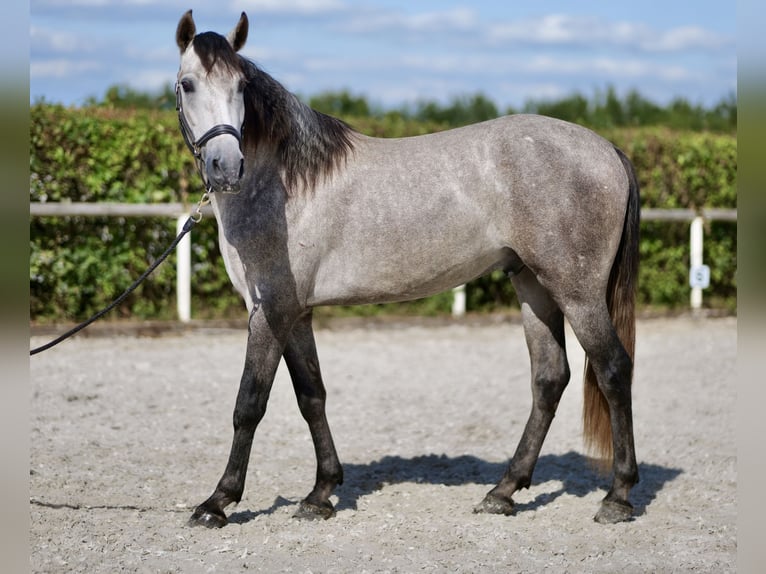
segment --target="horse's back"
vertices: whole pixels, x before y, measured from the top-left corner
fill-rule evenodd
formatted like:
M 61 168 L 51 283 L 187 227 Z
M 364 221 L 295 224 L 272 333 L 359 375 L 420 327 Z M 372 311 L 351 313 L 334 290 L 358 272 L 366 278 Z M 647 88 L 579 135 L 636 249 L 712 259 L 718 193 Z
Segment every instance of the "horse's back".
M 608 204 L 615 196 L 626 196 L 627 178 L 622 163 L 610 142 L 587 128 L 545 116 L 518 114 L 428 135 L 395 139 L 365 138 L 361 140 L 355 167 L 362 168 L 365 185 L 356 187 L 352 192 L 362 201 L 367 201 L 370 194 L 382 193 L 391 200 L 426 201 L 433 198 L 450 200 L 450 196 L 464 196 L 477 206 L 496 212 L 498 201 L 533 206 L 552 201 L 566 202 L 571 206 L 605 197 Z

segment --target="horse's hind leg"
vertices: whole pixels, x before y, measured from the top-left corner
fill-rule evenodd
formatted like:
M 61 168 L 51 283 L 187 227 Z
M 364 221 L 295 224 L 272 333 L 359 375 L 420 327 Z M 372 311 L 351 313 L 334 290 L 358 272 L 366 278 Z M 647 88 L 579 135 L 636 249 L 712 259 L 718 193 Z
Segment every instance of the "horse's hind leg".
M 284 357 L 291 376 L 300 411 L 308 424 L 315 448 L 317 463 L 316 482 L 312 491 L 302 502 L 295 515 L 300 518 L 330 518 L 334 513 L 334 509 L 329 499 L 333 489 L 343 481 L 343 471 L 336 452 L 326 416 L 325 408 L 326 394 L 321 375 L 311 322 L 313 316 L 309 313 L 298 321 L 293 329 L 284 353 Z
M 614 523 L 630 519 L 633 507 L 628 500 L 630 490 L 639 481 L 634 442 L 632 416 L 632 396 L 631 387 L 633 364 L 614 327 L 605 303 L 595 302 L 591 304 L 578 303 L 565 305 L 566 315 L 594 371 L 598 387 L 605 400 L 604 410 L 608 409 L 609 426 L 604 429 L 603 436 L 590 437 L 591 441 L 611 443 L 613 462 L 613 480 L 611 488 L 603 500 L 600 509 L 594 518 L 599 523 Z
M 568 383 L 570 375 L 565 349 L 563 315 L 558 306 L 529 270 L 525 268 L 522 272 L 511 278 L 521 303 L 523 322 L 531 363 L 533 405 L 524 432 L 506 472 L 497 486 L 488 493 L 483 501 L 475 508 L 475 512 L 484 512 L 500 514 L 511 514 L 513 507 L 512 494 L 520 489 L 529 487 L 533 471 L 546 435 L 553 419 L 561 396 Z

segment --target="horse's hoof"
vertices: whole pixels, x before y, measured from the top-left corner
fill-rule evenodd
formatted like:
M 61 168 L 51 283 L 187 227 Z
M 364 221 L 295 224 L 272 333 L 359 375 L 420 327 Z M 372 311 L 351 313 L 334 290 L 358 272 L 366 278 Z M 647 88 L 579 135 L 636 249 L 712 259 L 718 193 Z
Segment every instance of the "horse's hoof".
M 203 526 L 209 528 L 220 528 L 226 525 L 228 521 L 225 514 L 208 511 L 200 507 L 197 507 L 188 522 L 188 526 Z
M 328 500 L 319 505 L 314 504 L 303 500 L 296 511 L 293 516 L 300 519 L 307 520 L 325 520 L 335 516 L 335 510 L 332 504 Z
M 622 502 L 610 500 L 603 500 L 600 508 L 594 518 L 594 521 L 603 524 L 613 524 L 630 520 L 632 518 L 633 508 L 631 504 L 627 502 Z
M 513 501 L 509 499 L 505 499 L 487 494 L 481 503 L 474 507 L 473 513 L 502 514 L 508 516 L 513 514 Z

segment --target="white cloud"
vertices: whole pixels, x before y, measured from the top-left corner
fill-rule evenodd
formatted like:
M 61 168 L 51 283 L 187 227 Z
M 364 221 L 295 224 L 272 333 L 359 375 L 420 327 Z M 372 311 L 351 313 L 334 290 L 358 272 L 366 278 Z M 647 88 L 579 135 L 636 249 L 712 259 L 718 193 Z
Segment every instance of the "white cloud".
M 668 52 L 677 52 L 702 49 L 717 49 L 728 44 L 731 40 L 713 32 L 699 27 L 690 26 L 674 28 L 666 31 L 657 31 L 640 22 L 610 22 L 600 18 L 577 16 L 562 14 L 551 14 L 539 18 L 494 24 L 488 26 L 486 36 L 489 41 L 496 44 L 505 43 L 515 43 L 547 46 L 585 46 L 596 49 L 600 48 L 619 47 L 651 52 L 663 51 Z
M 56 78 L 69 78 L 73 76 L 92 73 L 93 72 L 102 70 L 103 66 L 99 62 L 87 60 L 79 61 L 75 61 L 64 59 L 50 59 L 46 60 L 37 60 L 30 63 L 30 77 L 33 79 Z
M 670 81 L 683 81 L 692 79 L 694 75 L 687 69 L 677 64 L 659 64 L 653 60 L 612 58 L 600 56 L 566 57 L 539 56 L 519 63 L 519 70 L 525 73 L 548 74 L 560 76 L 597 75 L 606 78 L 637 80 L 648 78 L 660 78 Z
M 328 12 L 336 12 L 347 7 L 346 3 L 342 0 L 241 0 L 233 3 L 232 7 L 237 9 L 246 11 L 251 10 L 255 13 L 273 13 L 288 14 L 315 15 Z
M 52 7 L 71 8 L 75 7 L 94 8 L 119 7 L 122 6 L 149 6 L 155 3 L 155 0 L 40 0 L 31 3 L 31 7 L 32 11 L 44 9 L 46 7 Z
M 554 77 L 568 77 L 585 75 L 619 79 L 661 78 L 666 80 L 675 81 L 692 79 L 693 75 L 688 69 L 675 63 L 659 64 L 654 60 L 638 58 L 628 59 L 616 57 L 612 58 L 584 53 L 564 57 L 550 54 L 531 57 L 512 56 L 493 54 L 449 54 L 441 56 L 428 56 L 415 53 L 408 53 L 395 58 L 372 60 L 337 61 L 333 60 L 312 60 L 308 69 L 312 71 L 343 71 L 352 72 L 367 70 L 374 74 L 376 70 L 390 72 L 394 70 L 404 70 L 427 76 L 441 76 L 447 78 L 479 76 L 491 78 L 505 78 L 517 76 L 544 75 Z
M 59 53 L 74 53 L 80 51 L 87 50 L 88 46 L 76 34 L 69 32 L 53 30 L 35 26 L 30 27 L 30 47 L 33 51 L 38 48 Z
M 399 10 L 371 9 L 365 6 L 353 5 L 344 14 L 344 19 L 332 27 L 339 32 L 359 34 L 417 34 L 421 41 L 449 42 L 452 33 L 460 33 L 461 43 L 478 47 L 512 45 L 562 47 L 579 47 L 600 50 L 617 48 L 645 52 L 678 52 L 698 50 L 715 50 L 734 43 L 732 39 L 698 26 L 681 26 L 661 31 L 642 22 L 612 21 L 600 16 L 585 16 L 556 13 L 534 18 L 499 21 L 483 21 L 475 9 L 460 7 L 431 12 L 409 13 Z M 252 0 L 258 4 L 279 4 L 279 0 Z
M 470 30 L 475 28 L 478 22 L 475 12 L 471 9 L 458 7 L 451 10 L 439 12 L 431 12 L 409 15 L 402 15 L 398 20 L 404 28 L 413 31 L 441 31 Z
M 376 11 L 362 10 L 350 16 L 336 28 L 358 34 L 374 32 L 387 32 L 391 33 L 404 32 L 414 32 L 423 33 L 427 32 L 444 33 L 459 31 L 475 31 L 479 25 L 479 21 L 475 11 L 468 8 L 457 7 L 451 10 L 410 14 L 391 11 Z
M 560 14 L 551 14 L 537 19 L 529 20 L 522 20 L 493 24 L 488 27 L 487 32 L 489 40 L 496 42 L 517 42 L 539 44 L 558 44 L 581 43 L 584 39 L 581 29 L 589 27 L 592 23 L 589 19 L 580 17 L 572 17 Z
M 728 39 L 698 27 L 688 26 L 673 29 L 659 35 L 651 46 L 646 46 L 647 49 L 652 49 L 660 51 L 682 51 L 696 48 L 713 50 L 721 48 L 729 43 Z

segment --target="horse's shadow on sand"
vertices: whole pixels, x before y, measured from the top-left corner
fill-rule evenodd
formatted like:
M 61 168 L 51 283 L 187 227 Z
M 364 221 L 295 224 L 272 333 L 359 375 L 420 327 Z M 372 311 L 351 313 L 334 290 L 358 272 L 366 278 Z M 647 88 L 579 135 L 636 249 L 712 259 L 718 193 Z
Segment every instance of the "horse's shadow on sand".
M 507 462 L 489 462 L 470 455 L 452 456 L 430 454 L 408 458 L 397 456 L 386 456 L 379 460 L 361 464 L 344 464 L 344 483 L 334 491 L 338 498 L 335 510 L 356 509 L 358 500 L 391 484 L 412 483 L 458 486 L 468 484 L 486 484 L 489 490 L 501 478 L 507 467 Z M 534 510 L 550 503 L 561 495 L 567 494 L 582 497 L 599 490 L 607 491 L 612 478 L 599 473 L 589 458 L 573 451 L 563 454 L 551 454 L 540 456 L 532 478 L 532 485 L 555 481 L 561 484 L 556 488 L 539 494 L 531 501 L 514 503 L 515 512 Z M 639 463 L 640 481 L 631 492 L 631 501 L 634 506 L 634 516 L 642 515 L 664 486 L 679 476 L 683 470 L 647 463 Z M 278 496 L 270 508 L 255 512 L 247 510 L 231 513 L 230 522 L 241 523 L 247 522 L 259 515 L 271 514 L 279 508 L 298 503 Z

